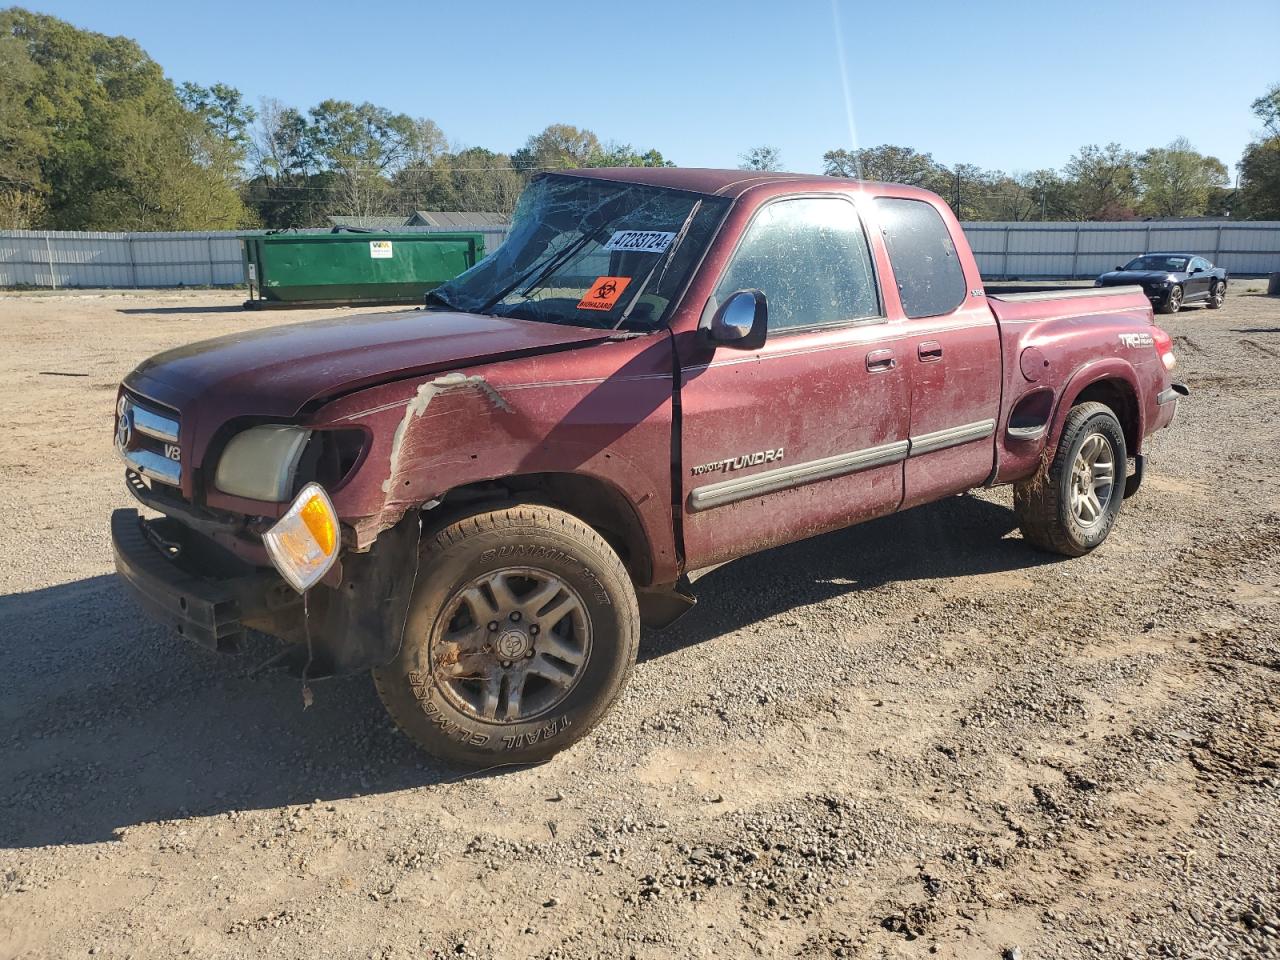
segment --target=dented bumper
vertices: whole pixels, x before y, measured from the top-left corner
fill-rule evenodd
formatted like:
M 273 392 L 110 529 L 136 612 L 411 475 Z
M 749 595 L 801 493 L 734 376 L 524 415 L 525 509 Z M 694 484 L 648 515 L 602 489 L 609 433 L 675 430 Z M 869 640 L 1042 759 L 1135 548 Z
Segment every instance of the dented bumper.
M 172 518 L 148 520 L 132 509 L 116 509 L 111 516 L 111 529 L 116 571 L 146 611 L 155 619 L 187 639 L 214 650 L 228 653 L 237 649 L 247 625 L 266 627 L 268 623 L 299 604 L 296 598 L 275 572 L 246 566 L 237 571 L 230 557 L 219 564 L 222 575 L 210 576 L 209 551 L 219 549 Z M 193 555 L 206 554 L 197 561 Z

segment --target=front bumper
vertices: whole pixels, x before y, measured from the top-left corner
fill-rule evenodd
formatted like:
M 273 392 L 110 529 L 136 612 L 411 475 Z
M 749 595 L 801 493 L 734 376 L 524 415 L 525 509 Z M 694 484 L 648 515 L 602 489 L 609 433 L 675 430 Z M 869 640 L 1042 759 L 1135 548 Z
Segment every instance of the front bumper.
M 274 571 L 254 568 L 213 552 L 221 549 L 171 518 L 145 519 L 134 509 L 118 509 L 112 513 L 111 528 L 116 571 L 148 613 L 183 637 L 222 653 L 237 650 L 247 625 L 273 632 L 270 625 L 300 605 L 300 600 Z

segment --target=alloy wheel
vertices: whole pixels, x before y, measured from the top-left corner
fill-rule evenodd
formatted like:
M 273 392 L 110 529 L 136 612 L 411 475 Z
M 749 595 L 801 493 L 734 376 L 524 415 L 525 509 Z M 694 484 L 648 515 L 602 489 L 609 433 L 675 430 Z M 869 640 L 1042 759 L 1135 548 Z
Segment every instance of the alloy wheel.
M 483 574 L 455 591 L 436 620 L 430 644 L 433 672 L 439 688 L 455 707 L 479 719 L 500 723 L 524 722 L 551 711 L 565 699 L 578 682 L 591 653 L 591 623 L 582 599 L 574 589 L 552 573 L 532 567 L 513 567 Z
M 1101 522 L 1113 494 L 1115 480 L 1116 458 L 1110 443 L 1100 434 L 1094 433 L 1087 438 L 1076 455 L 1071 475 L 1069 497 L 1071 510 L 1081 526 L 1087 529 Z

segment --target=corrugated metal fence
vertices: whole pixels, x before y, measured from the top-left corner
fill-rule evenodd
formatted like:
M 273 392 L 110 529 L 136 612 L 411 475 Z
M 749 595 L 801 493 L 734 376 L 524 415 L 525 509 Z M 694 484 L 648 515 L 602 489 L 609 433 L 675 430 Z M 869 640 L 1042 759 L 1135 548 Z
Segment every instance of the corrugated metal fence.
M 241 285 L 245 282 L 239 236 L 267 231 L 176 232 L 164 233 L 0 231 L 0 287 L 91 288 L 113 288 Z M 505 239 L 506 228 L 482 227 L 471 231 L 485 234 L 486 250 L 491 251 Z M 432 227 L 405 227 L 395 232 L 416 233 L 453 232 L 447 229 Z M 310 230 L 303 233 L 329 233 L 325 230 Z
M 1280 222 L 1260 221 L 1067 222 L 972 222 L 962 224 L 984 277 L 993 279 L 1090 278 L 1109 270 L 1146 251 L 1188 252 L 1201 255 L 1235 275 L 1261 275 L 1280 270 Z
M 1280 222 L 1185 221 L 1078 223 L 1036 222 L 970 222 L 963 225 L 984 276 L 991 279 L 1088 278 L 1112 268 L 1131 257 L 1150 250 L 1187 251 L 1203 255 L 1237 275 L 1261 275 L 1280 270 Z M 0 287 L 164 287 L 218 285 L 236 286 L 244 283 L 238 237 L 252 231 L 195 233 L 99 233 L 18 231 L 0 233 Z M 490 252 L 507 236 L 505 228 L 482 227 Z M 412 232 L 448 232 L 438 228 L 403 228 Z

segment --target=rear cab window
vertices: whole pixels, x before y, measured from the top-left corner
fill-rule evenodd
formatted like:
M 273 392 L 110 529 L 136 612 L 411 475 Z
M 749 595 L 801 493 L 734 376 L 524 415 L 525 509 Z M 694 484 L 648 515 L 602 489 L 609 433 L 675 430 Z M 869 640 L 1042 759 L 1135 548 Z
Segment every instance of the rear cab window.
M 875 208 L 905 315 L 912 319 L 936 316 L 952 312 L 964 303 L 967 291 L 966 279 L 951 235 L 943 218 L 929 202 L 912 199 L 880 197 L 875 199 Z

